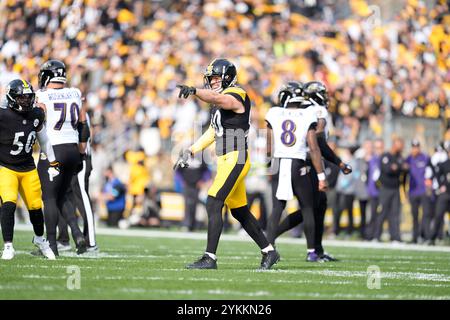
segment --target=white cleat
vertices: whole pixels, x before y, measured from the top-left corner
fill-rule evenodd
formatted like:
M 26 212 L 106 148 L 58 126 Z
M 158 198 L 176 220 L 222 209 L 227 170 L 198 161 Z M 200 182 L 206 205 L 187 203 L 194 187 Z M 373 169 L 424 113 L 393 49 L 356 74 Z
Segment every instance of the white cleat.
M 50 247 L 49 244 L 49 242 L 44 238 L 39 239 L 35 236 L 34 235 L 32 243 L 33 241 L 33 243 L 47 259 L 52 260 L 56 260 L 56 258 L 54 253 Z
M 10 260 L 14 258 L 15 252 L 14 248 L 13 247 L 12 243 L 6 243 L 4 246 L 4 251 L 3 249 L 2 257 L 0 257 L 4 260 Z
M 71 251 L 72 249 L 71 245 L 69 244 L 67 244 L 57 241 L 57 248 L 59 252 Z

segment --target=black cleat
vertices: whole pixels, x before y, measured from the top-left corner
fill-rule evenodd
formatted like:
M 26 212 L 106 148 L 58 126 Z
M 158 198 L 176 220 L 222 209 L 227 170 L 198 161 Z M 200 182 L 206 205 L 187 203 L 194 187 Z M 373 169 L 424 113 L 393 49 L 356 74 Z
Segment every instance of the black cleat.
M 76 253 L 79 255 L 85 253 L 87 251 L 87 247 L 86 242 L 84 238 L 85 237 L 77 237 L 75 243 L 76 241 L 76 249 L 77 247 Z
M 339 260 L 335 258 L 331 255 L 325 252 L 323 254 L 319 255 L 320 259 L 325 262 L 334 262 L 339 261 Z
M 280 260 L 280 256 L 278 252 L 276 250 L 272 250 L 267 253 L 262 252 L 262 258 L 261 263 L 260 270 L 269 270 L 275 264 Z
M 54 245 L 50 244 L 50 248 L 51 248 L 55 255 L 55 256 L 59 256 L 59 253 L 56 242 Z
M 193 263 L 186 266 L 187 269 L 217 269 L 217 261 L 210 257 L 209 255 L 205 254 L 201 257 L 201 258 Z

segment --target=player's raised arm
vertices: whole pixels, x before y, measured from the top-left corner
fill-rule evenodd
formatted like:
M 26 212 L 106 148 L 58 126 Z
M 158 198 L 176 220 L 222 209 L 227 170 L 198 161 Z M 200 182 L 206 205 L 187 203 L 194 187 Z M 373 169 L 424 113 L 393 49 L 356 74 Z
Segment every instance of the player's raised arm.
M 237 77 L 236 67 L 226 59 L 215 59 L 207 68 L 204 74 L 204 79 L 205 89 L 201 89 L 184 85 L 176 85 L 180 88 L 179 97 L 187 98 L 191 95 L 196 95 L 200 100 L 214 105 L 220 108 L 233 111 L 237 113 L 244 113 L 245 109 L 242 97 L 232 92 L 224 92 L 227 88 L 231 88 L 235 84 Z

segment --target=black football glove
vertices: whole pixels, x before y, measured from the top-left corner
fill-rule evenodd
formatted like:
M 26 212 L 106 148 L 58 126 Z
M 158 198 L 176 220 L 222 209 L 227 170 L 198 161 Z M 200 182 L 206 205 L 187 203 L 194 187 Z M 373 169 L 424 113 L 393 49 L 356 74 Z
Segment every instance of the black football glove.
M 178 159 L 173 167 L 173 170 L 177 170 L 179 168 L 187 168 L 189 167 L 189 163 L 188 162 L 192 155 L 191 151 L 187 149 L 185 150 L 180 151 L 180 154 Z
M 341 170 L 344 175 L 348 175 L 348 174 L 352 173 L 352 168 L 349 164 L 343 163 L 341 163 L 340 168 Z
M 189 95 L 195 95 L 196 93 L 196 88 L 194 87 L 183 85 L 177 85 L 178 88 L 180 88 L 180 92 L 179 93 L 178 98 L 182 98 L 181 97 L 185 98 L 185 99 L 189 97 Z

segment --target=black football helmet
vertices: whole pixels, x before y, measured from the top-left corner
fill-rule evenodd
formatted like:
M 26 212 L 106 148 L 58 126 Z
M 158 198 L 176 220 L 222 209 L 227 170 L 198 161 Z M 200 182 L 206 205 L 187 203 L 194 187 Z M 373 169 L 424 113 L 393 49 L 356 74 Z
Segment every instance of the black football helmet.
M 21 113 L 25 113 L 30 111 L 33 109 L 35 100 L 35 94 L 33 88 L 29 82 L 24 80 L 17 79 L 10 82 L 7 87 L 6 92 L 7 102 L 9 107 L 15 111 Z
M 304 87 L 304 94 L 306 99 L 317 105 L 328 107 L 328 93 L 326 88 L 324 84 L 320 82 L 316 81 L 313 81 L 306 83 Z
M 211 83 L 212 77 L 217 76 L 222 79 L 221 84 L 221 91 L 235 84 L 237 79 L 237 72 L 236 68 L 233 63 L 226 59 L 220 58 L 212 61 L 208 66 L 204 74 L 204 85 L 206 89 L 211 89 Z
M 281 88 L 278 95 L 278 107 L 286 108 L 290 103 L 299 108 L 304 108 L 306 100 L 303 96 L 303 83 L 295 81 L 290 81 Z
M 58 60 L 49 60 L 43 64 L 40 69 L 39 76 L 38 74 L 39 86 L 41 89 L 48 85 L 49 82 L 66 83 L 66 67 L 64 63 Z

